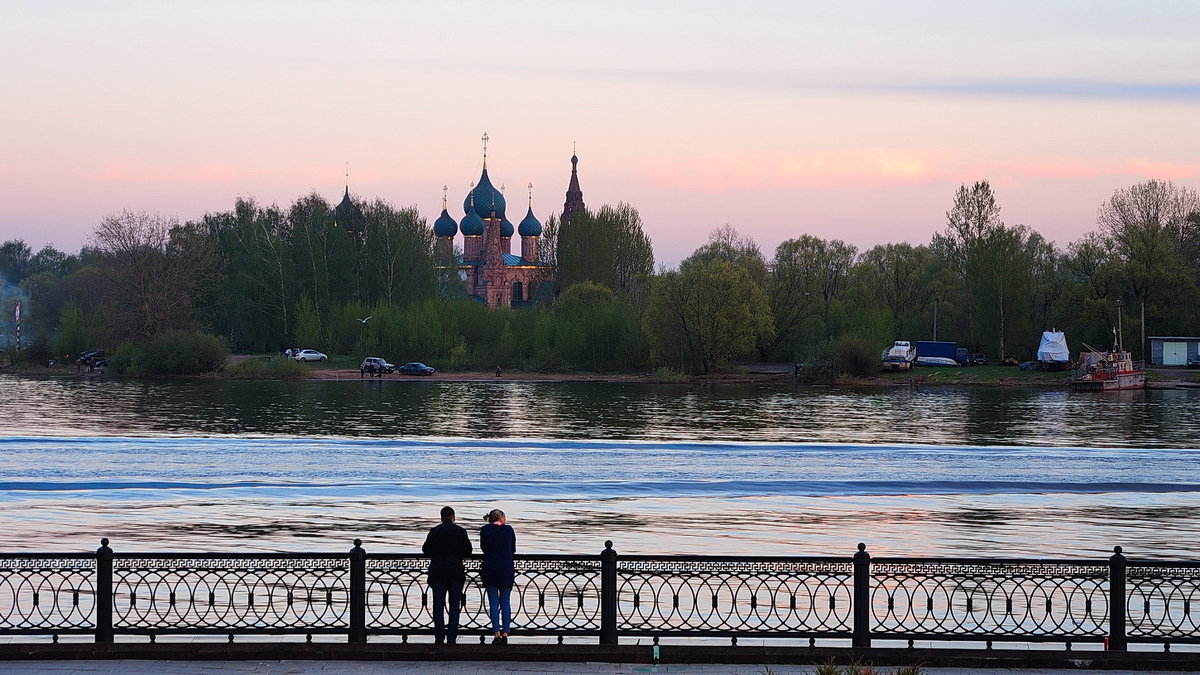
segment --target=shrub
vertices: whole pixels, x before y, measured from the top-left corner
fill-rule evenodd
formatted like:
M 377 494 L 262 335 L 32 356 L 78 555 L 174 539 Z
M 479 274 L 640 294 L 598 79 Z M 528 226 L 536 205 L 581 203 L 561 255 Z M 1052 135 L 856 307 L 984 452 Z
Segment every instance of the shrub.
M 467 368 L 471 365 L 468 349 L 464 338 L 460 340 L 449 352 L 447 365 L 449 370 L 463 370 Z
M 229 355 L 228 348 L 223 340 L 219 337 L 195 331 L 174 330 L 161 333 L 135 350 L 129 372 L 137 376 L 173 376 L 202 374 L 216 371 L 224 367 Z
M 652 378 L 654 381 L 664 383 L 685 383 L 689 381 L 687 376 L 672 368 L 664 366 L 660 366 L 653 371 Z
M 835 366 L 839 373 L 845 374 L 855 377 L 868 377 L 878 366 L 878 357 L 875 351 L 867 341 L 856 336 L 844 335 L 835 340 L 832 346 L 832 355 Z

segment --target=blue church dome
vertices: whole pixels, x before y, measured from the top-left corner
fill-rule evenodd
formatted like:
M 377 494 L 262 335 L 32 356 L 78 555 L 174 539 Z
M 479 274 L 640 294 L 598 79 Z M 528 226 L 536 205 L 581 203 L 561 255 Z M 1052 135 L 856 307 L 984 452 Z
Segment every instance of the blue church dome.
M 448 213 L 444 207 L 440 216 L 436 219 L 433 228 L 436 237 L 453 237 L 457 234 L 459 229 L 458 224 Z
M 462 220 L 459 227 L 464 236 L 482 236 L 484 232 L 484 223 L 481 217 L 477 214 L 468 197 L 467 213 Z
M 505 216 L 500 223 L 500 237 L 512 237 L 516 228 L 514 226 Z
M 488 216 L 494 211 L 497 218 L 503 219 L 505 215 L 505 200 L 503 194 L 492 185 L 485 167 L 478 183 L 473 190 L 469 192 L 464 202 L 464 212 L 469 212 L 471 208 L 471 198 L 474 197 L 474 209 L 480 218 Z
M 519 225 L 519 233 L 521 237 L 532 236 L 541 236 L 542 232 L 542 225 L 534 215 L 530 206 L 526 215 Z

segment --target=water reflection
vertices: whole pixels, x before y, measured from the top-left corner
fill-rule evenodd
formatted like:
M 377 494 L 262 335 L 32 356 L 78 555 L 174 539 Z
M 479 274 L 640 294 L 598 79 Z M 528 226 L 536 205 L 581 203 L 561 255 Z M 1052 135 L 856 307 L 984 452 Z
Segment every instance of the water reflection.
M 0 376 L 0 417 L 9 434 L 261 434 L 404 437 L 423 436 L 667 439 L 873 443 L 926 443 L 952 445 L 1035 445 L 1101 447 L 1192 447 L 1200 429 L 1200 390 L 1146 390 L 1103 394 L 1006 388 L 853 389 L 820 387 L 707 386 L 586 383 L 431 382 L 420 380 L 363 380 L 304 382 L 177 382 L 34 380 Z
M 526 551 L 598 551 L 606 538 L 628 553 L 692 552 L 850 554 L 861 540 L 877 555 L 1008 555 L 1105 557 L 1117 543 L 1138 557 L 1199 557 L 1200 479 L 1194 450 L 1200 433 L 1200 392 L 1190 390 L 1127 392 L 1111 395 L 1016 389 L 858 389 L 854 388 L 361 380 L 321 382 L 176 382 L 35 380 L 0 377 L 0 524 L 21 549 L 85 550 L 107 535 L 124 550 L 338 550 L 358 535 L 374 550 L 415 550 L 443 502 L 456 506 L 468 526 L 490 506 L 500 506 L 514 516 Z

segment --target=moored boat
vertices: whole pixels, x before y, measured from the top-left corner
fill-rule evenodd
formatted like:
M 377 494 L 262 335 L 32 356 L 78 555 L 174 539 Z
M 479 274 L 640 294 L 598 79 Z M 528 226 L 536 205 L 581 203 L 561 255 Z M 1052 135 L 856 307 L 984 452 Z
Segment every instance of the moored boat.
M 906 371 L 911 369 L 916 355 L 915 349 L 909 341 L 895 341 L 894 345 L 884 350 L 882 355 L 881 364 L 882 371 Z
M 1080 365 L 1075 378 L 1070 381 L 1071 389 L 1079 391 L 1104 391 L 1142 389 L 1145 387 L 1145 371 L 1134 367 L 1130 352 L 1118 349 L 1105 353 L 1093 351 L 1080 354 Z

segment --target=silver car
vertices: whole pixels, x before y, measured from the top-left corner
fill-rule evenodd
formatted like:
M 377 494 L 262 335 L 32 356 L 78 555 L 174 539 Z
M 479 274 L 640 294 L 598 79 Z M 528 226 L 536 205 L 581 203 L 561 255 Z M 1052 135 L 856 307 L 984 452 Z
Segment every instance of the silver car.
M 328 360 L 327 355 L 318 351 L 309 349 L 305 349 L 297 352 L 292 357 L 297 361 L 309 362 L 316 361 L 324 362 Z

